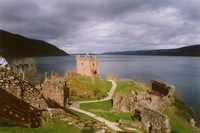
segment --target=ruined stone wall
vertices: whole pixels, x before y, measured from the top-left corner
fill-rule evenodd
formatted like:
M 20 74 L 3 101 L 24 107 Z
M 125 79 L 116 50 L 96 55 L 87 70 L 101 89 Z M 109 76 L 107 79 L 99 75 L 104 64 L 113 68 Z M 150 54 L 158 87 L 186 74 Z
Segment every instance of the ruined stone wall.
M 97 58 L 95 57 L 97 56 L 93 57 L 91 56 L 87 54 L 87 55 L 84 56 L 86 57 L 81 57 L 78 55 L 76 56 L 77 64 L 77 73 L 81 74 L 83 76 L 98 76 L 99 74 L 99 62 Z
M 144 125 L 146 131 L 147 130 L 148 131 L 151 125 L 152 130 L 150 131 L 153 133 L 169 133 L 170 131 L 169 121 L 168 117 L 161 113 L 155 110 L 153 110 L 144 106 L 139 103 L 133 101 L 132 98 L 128 98 L 127 96 L 117 93 L 113 98 L 113 110 L 117 111 L 118 112 L 129 112 L 133 114 L 134 115 L 136 110 L 140 112 L 141 120 L 141 121 Z
M 47 105 L 42 94 L 40 89 L 36 88 L 28 82 L 23 80 L 14 73 L 10 67 L 0 67 L 0 88 L 1 88 L 12 94 L 21 99 L 35 107 L 39 109 L 43 109 L 47 107 Z
M 152 85 L 152 89 L 153 91 L 157 91 L 165 96 L 169 95 L 173 92 L 175 91 L 175 87 L 165 82 L 154 79 L 153 79 L 150 81 Z
M 170 131 L 169 118 L 165 115 L 159 112 L 143 106 L 138 105 L 134 106 L 136 107 L 135 109 L 140 111 L 140 113 L 142 120 L 141 120 L 144 124 L 146 128 L 146 130 L 150 130 L 151 127 L 151 132 L 154 133 L 170 133 Z
M 52 74 L 50 77 L 51 78 L 45 78 L 45 80 L 42 87 L 42 92 L 45 98 L 49 98 L 56 101 L 59 104 L 63 106 L 64 106 L 66 98 L 64 96 L 64 90 L 65 80 L 57 74 L 53 73 Z

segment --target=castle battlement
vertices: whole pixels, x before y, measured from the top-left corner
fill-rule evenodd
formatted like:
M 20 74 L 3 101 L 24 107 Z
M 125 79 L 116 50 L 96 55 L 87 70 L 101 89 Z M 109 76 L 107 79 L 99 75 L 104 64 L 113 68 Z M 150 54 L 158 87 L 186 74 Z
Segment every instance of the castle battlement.
M 99 76 L 99 61 L 97 57 L 95 56 L 91 56 L 88 54 L 86 54 L 86 55 L 82 57 L 79 55 L 76 56 L 77 66 L 77 73 L 81 74 L 83 76 Z

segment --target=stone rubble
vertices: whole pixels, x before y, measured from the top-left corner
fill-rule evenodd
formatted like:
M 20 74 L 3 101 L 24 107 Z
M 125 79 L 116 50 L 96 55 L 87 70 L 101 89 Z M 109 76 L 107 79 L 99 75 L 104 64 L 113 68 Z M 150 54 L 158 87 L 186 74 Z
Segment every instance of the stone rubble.
M 164 133 L 162 132 L 169 133 L 170 131 L 169 118 L 165 115 L 160 112 L 170 106 L 174 100 L 172 96 L 175 90 L 175 87 L 164 82 L 153 79 L 152 81 L 151 79 L 152 86 L 152 90 L 149 90 L 145 92 L 131 92 L 131 97 L 127 97 L 126 95 L 118 93 L 117 92 L 113 98 L 113 110 L 117 111 L 118 112 L 129 112 L 133 114 L 134 116 L 136 112 L 138 113 L 141 118 L 141 122 L 142 122 L 146 131 L 152 130 L 150 131 L 153 133 Z
M 48 106 L 47 105 L 44 98 L 42 93 L 40 89 L 36 88 L 28 82 L 23 80 L 15 74 L 11 68 L 9 67 L 0 67 L 0 88 L 1 88 L 12 94 L 28 103 L 33 106 L 39 109 L 44 109 Z

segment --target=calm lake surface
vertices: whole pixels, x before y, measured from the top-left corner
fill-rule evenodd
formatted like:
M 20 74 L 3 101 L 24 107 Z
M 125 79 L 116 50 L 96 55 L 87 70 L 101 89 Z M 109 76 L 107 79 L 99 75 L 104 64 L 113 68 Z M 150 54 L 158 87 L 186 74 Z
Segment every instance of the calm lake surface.
M 138 77 L 148 84 L 151 78 L 157 78 L 165 81 L 176 86 L 178 94 L 180 95 L 184 102 L 193 108 L 197 114 L 198 123 L 200 120 L 200 57 L 189 57 L 167 56 L 143 56 L 111 55 L 100 55 L 96 57 L 98 57 L 100 61 L 100 72 L 103 79 L 105 77 L 106 73 L 110 72 L 115 74 L 123 78 Z M 52 70 L 62 75 L 68 70 L 76 70 L 76 61 L 75 56 L 63 56 L 59 57 L 37 57 L 35 58 L 37 62 L 39 72 L 44 73 L 46 70 L 49 74 Z

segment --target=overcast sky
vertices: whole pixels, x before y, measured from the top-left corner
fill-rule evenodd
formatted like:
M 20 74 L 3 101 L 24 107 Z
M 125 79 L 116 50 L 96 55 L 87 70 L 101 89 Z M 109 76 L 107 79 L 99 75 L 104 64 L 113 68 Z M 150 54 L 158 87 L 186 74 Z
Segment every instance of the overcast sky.
M 29 37 L 46 41 L 69 53 L 77 53 L 88 52 L 99 53 L 109 51 L 118 51 L 137 50 L 165 48 L 176 48 L 196 44 L 200 44 L 200 0 L 0 0 L 0 29 L 19 34 Z

